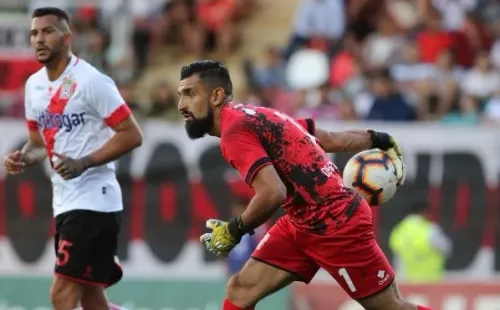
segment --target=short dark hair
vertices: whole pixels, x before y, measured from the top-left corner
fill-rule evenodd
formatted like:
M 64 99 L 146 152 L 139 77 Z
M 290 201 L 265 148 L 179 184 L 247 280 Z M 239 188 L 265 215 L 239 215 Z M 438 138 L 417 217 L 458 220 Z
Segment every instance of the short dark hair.
M 213 60 L 199 60 L 183 66 L 181 70 L 181 80 L 189 77 L 197 73 L 201 81 L 213 89 L 219 87 L 223 88 L 225 92 L 226 96 L 233 96 L 233 87 L 229 72 L 225 66 L 221 62 Z
M 64 10 L 54 7 L 42 7 L 34 10 L 32 14 L 32 18 L 52 15 L 57 17 L 60 21 L 64 20 L 65 21 L 69 24 L 69 16 Z

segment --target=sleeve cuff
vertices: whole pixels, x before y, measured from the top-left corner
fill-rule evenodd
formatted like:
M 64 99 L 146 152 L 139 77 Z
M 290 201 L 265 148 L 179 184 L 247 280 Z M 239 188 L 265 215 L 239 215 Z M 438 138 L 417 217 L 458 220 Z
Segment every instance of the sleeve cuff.
M 32 132 L 38 131 L 38 125 L 36 121 L 32 120 L 28 120 L 27 122 L 27 126 L 29 131 Z
M 127 104 L 125 102 L 121 105 L 107 117 L 105 119 L 105 123 L 110 127 L 114 127 L 120 123 L 131 115 L 131 111 Z
M 254 162 L 248 171 L 246 177 L 245 176 L 245 181 L 248 185 L 252 185 L 251 184 L 258 171 L 267 165 L 272 164 L 272 160 L 268 157 L 264 157 Z
M 314 136 L 315 134 L 315 123 L 313 119 L 306 119 L 307 129 L 310 134 Z

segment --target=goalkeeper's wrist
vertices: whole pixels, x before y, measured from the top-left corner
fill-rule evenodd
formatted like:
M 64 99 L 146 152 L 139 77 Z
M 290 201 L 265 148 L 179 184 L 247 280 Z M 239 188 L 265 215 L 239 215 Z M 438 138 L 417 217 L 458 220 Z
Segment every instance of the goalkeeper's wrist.
M 393 144 L 391 140 L 391 136 L 387 133 L 383 132 L 377 132 L 373 130 L 368 130 L 369 135 L 370 133 L 372 144 L 372 148 L 377 148 L 385 151 L 393 147 Z
M 240 216 L 238 216 L 234 218 L 228 223 L 228 229 L 231 235 L 238 240 L 247 233 L 252 234 L 254 233 L 252 229 L 245 227 L 242 221 Z

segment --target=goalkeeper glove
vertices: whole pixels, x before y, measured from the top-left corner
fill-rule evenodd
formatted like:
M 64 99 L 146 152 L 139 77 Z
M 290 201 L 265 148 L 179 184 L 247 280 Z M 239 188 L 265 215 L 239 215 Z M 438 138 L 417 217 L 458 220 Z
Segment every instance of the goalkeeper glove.
M 401 187 L 404 183 L 406 178 L 406 168 L 404 163 L 403 158 L 402 152 L 400 146 L 394 138 L 388 134 L 383 132 L 377 132 L 372 130 L 368 130 L 371 136 L 372 144 L 372 148 L 376 148 L 380 149 L 386 153 L 390 158 L 395 168 L 396 177 L 398 181 L 397 185 Z
M 227 257 L 232 249 L 240 242 L 243 235 L 247 233 L 253 234 L 253 231 L 249 231 L 244 228 L 239 216 L 229 222 L 227 222 L 215 219 L 211 219 L 207 220 L 206 225 L 207 228 L 212 229 L 212 232 L 203 234 L 200 238 L 200 242 L 212 253 L 218 256 L 222 256 Z

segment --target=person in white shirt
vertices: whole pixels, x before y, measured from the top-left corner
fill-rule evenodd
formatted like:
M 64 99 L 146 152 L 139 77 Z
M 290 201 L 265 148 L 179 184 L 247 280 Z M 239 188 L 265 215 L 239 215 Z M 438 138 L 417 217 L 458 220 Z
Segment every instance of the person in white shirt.
M 55 246 L 56 254 L 55 275 L 51 290 L 51 301 L 55 310 L 71 310 L 80 305 L 84 308 L 93 310 L 110 309 L 103 289 L 118 282 L 122 276 L 122 271 L 116 259 L 117 241 L 123 207 L 120 187 L 115 175 L 113 161 L 142 144 L 142 134 L 129 108 L 120 95 L 114 82 L 85 61 L 74 56 L 71 52 L 72 35 L 70 31 L 67 13 L 57 8 L 37 8 L 32 14 L 31 43 L 37 58 L 45 66 L 28 78 L 25 88 L 25 109 L 29 132 L 28 141 L 23 148 L 6 156 L 4 163 L 7 172 L 12 175 L 23 172 L 25 168 L 40 163 L 48 157 L 52 168 L 53 208 L 56 224 Z

